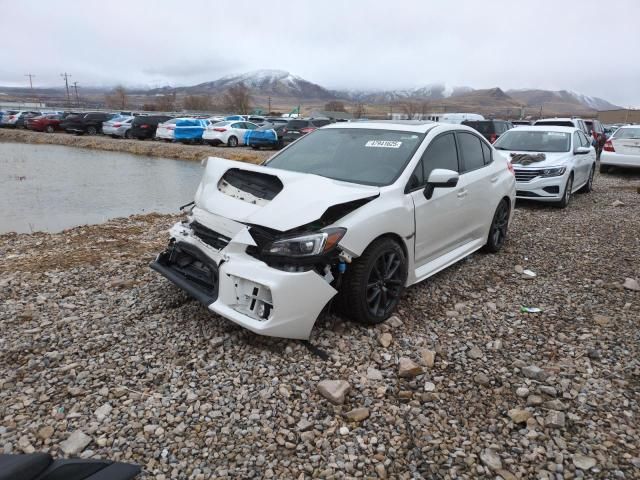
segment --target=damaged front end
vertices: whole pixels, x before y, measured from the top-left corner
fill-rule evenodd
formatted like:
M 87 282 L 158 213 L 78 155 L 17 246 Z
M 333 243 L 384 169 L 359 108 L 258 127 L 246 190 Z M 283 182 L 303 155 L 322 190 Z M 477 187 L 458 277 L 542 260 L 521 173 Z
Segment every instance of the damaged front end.
M 338 245 L 347 230 L 331 225 L 337 220 L 372 199 L 371 195 L 328 207 L 315 220 L 287 229 L 278 229 L 263 225 L 273 219 L 271 211 L 280 207 L 281 215 L 287 215 L 286 202 L 281 202 L 290 183 L 301 183 L 303 174 L 283 175 L 270 173 L 273 169 L 251 166 L 249 171 L 236 166 L 236 162 L 224 161 L 226 168 L 216 177 L 213 191 L 210 183 L 199 187 L 195 205 L 189 210 L 187 219 L 172 226 L 169 246 L 150 266 L 216 313 L 258 334 L 289 338 L 307 339 L 319 314 L 339 290 L 341 276 L 352 257 Z M 271 223 L 283 226 L 293 219 L 280 219 Z M 209 166 L 202 183 L 213 179 Z M 316 177 L 310 183 L 318 183 Z M 267 215 L 259 215 L 267 209 Z

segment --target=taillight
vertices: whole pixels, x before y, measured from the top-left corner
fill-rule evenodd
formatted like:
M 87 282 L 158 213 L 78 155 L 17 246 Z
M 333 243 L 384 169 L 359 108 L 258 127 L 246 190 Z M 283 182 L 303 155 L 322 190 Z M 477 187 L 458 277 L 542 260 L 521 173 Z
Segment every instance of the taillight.
M 611 140 L 607 140 L 604 145 L 603 150 L 609 152 L 615 152 L 615 150 Z
M 141 127 L 139 128 L 149 128 L 149 125 L 145 124 L 143 124 L 139 126 Z
M 167 126 L 167 128 L 166 126 L 167 130 L 174 130 L 175 128 L 175 126 Z
M 492 144 L 497 140 L 497 136 L 494 132 L 492 135 L 491 133 L 489 140 L 491 144 L 492 142 Z
M 15 115 L 10 115 L 9 118 L 11 120 L 15 118 Z
M 515 176 L 515 171 L 513 166 L 511 162 L 512 161 L 507 161 L 507 167 L 510 172 Z
M 120 123 L 117 123 L 113 124 L 113 127 L 117 127 L 116 128 L 121 126 L 121 125 Z
M 220 128 L 215 128 L 212 130 L 219 132 L 224 132 L 228 130 L 226 128 L 222 128 L 218 127 Z
M 302 128 L 300 131 L 305 134 L 309 133 L 315 130 L 315 128 L 309 127 L 305 127 L 307 128 Z

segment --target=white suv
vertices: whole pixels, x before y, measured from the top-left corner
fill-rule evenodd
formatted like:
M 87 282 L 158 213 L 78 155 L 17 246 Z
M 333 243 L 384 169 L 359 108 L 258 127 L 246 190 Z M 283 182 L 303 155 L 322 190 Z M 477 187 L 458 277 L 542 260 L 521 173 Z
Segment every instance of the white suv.
M 150 266 L 207 306 L 211 310 L 257 333 L 272 336 L 307 339 L 319 314 L 335 296 L 345 315 L 366 324 L 376 324 L 390 317 L 405 287 L 417 283 L 483 247 L 495 253 L 503 246 L 515 200 L 515 179 L 511 164 L 474 130 L 466 126 L 419 122 L 359 122 L 332 124 L 304 136 L 260 166 L 210 157 L 187 218 L 171 227 L 169 247 Z
M 571 194 L 579 190 L 590 193 L 592 187 L 596 161 L 596 151 L 585 134 L 577 128 L 557 126 L 529 126 L 506 131 L 494 144 L 495 149 L 502 152 L 514 164 L 516 179 L 517 198 L 549 202 L 563 208 L 568 205 Z
M 536 126 L 561 126 L 572 127 L 576 128 L 580 130 L 589 138 L 591 143 L 594 143 L 594 139 L 591 133 L 591 131 L 584 119 L 578 118 L 561 118 L 556 117 L 552 118 L 546 118 L 535 121 L 533 125 Z

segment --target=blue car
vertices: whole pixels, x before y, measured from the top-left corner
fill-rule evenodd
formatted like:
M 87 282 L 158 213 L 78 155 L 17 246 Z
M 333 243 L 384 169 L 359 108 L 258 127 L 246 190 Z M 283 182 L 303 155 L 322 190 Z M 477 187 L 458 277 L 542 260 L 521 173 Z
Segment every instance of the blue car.
M 255 149 L 259 149 L 262 147 L 277 149 L 284 147 L 283 138 L 284 130 L 287 124 L 276 125 L 268 123 L 256 129 L 247 131 L 244 137 L 244 143 L 249 146 Z
M 175 140 L 180 142 L 199 143 L 201 142 L 203 133 L 205 129 L 210 123 L 209 120 L 184 118 L 185 119 L 177 119 L 175 124 L 174 135 Z

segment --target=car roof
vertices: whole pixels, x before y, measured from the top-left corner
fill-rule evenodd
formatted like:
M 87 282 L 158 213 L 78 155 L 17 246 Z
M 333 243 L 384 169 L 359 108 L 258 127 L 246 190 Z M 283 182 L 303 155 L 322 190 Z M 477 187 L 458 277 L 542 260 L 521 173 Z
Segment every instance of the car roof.
M 536 126 L 532 125 L 530 126 L 522 126 L 517 128 L 517 130 L 514 129 L 513 131 L 521 132 L 524 131 L 545 131 L 565 133 L 571 133 L 577 131 L 583 131 L 576 127 L 561 126 L 549 125 L 538 125 Z
M 385 130 L 393 130 L 408 131 L 420 133 L 425 133 L 437 126 L 443 125 L 452 126 L 457 126 L 450 124 L 442 124 L 430 121 L 414 120 L 371 120 L 373 121 L 349 122 L 343 122 L 331 124 L 324 126 L 323 129 L 338 128 L 354 128 L 361 129 L 365 128 Z M 469 127 L 463 126 L 465 130 L 467 129 L 472 130 Z

